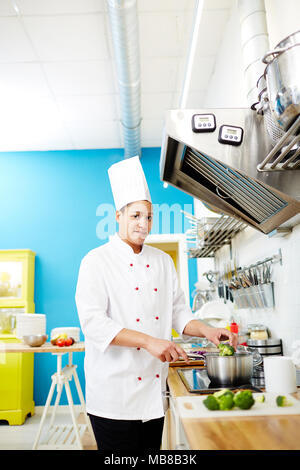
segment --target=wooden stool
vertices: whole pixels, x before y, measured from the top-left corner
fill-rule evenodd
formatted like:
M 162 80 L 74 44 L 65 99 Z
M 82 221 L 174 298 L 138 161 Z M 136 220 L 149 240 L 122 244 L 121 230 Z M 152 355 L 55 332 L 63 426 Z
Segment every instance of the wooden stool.
M 53 450 L 69 450 L 74 449 L 83 451 L 82 438 L 85 432 L 88 431 L 94 441 L 94 435 L 89 418 L 86 413 L 84 398 L 76 370 L 77 366 L 72 363 L 72 352 L 68 352 L 69 358 L 68 363 L 62 370 L 62 356 L 67 352 L 51 353 L 57 356 L 57 372 L 51 376 L 52 382 L 43 412 L 38 431 L 32 450 L 40 450 L 44 449 Z M 58 425 L 54 425 L 55 416 L 60 400 L 63 387 L 65 387 L 70 412 L 73 424 Z M 75 414 L 74 404 L 69 383 L 74 378 L 75 384 L 81 404 L 80 410 L 83 414 L 84 418 L 86 424 L 78 424 Z M 57 387 L 57 394 L 50 422 L 48 435 L 46 443 L 39 444 L 41 434 L 54 392 Z

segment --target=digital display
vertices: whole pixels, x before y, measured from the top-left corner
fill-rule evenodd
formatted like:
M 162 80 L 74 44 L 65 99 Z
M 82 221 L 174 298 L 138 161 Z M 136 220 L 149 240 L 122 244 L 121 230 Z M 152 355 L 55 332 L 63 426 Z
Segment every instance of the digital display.
M 196 114 L 192 116 L 192 128 L 193 132 L 197 133 L 204 132 L 214 132 L 216 128 L 216 124 L 215 117 L 213 114 Z
M 238 146 L 242 144 L 244 131 L 241 127 L 236 126 L 228 124 L 229 125 L 221 125 L 219 131 L 218 140 L 221 144 L 225 144 L 229 145 Z

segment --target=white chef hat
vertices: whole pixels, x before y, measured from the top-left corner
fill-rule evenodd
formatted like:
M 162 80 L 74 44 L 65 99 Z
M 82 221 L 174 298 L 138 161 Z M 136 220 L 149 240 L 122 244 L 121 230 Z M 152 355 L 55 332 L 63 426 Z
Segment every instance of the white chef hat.
M 113 165 L 108 169 L 108 173 L 116 209 L 118 210 L 130 203 L 141 200 L 145 200 L 152 202 L 146 179 L 144 173 L 139 156 L 136 156 L 131 158 L 125 159 Z

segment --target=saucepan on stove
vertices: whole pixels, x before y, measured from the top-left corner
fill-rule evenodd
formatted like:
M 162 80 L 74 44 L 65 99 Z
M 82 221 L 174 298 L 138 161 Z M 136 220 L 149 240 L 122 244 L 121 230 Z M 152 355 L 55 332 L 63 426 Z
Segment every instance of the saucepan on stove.
M 207 352 L 202 355 L 207 371 L 208 376 L 212 383 L 219 386 L 240 385 L 249 384 L 253 374 L 253 367 L 262 364 L 263 359 L 257 351 L 252 351 L 251 348 L 243 348 L 236 351 L 234 355 L 230 356 L 220 356 L 219 352 Z

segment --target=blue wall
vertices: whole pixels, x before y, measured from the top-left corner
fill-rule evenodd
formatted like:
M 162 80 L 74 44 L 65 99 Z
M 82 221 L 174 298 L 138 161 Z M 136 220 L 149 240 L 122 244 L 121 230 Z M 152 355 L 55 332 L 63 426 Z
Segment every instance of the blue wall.
M 16 249 L 28 248 L 36 252 L 35 289 L 35 300 L 36 312 L 46 314 L 48 336 L 53 328 L 63 326 L 79 326 L 79 322 L 74 298 L 78 272 L 81 259 L 88 251 L 107 241 L 97 238 L 96 228 L 100 218 L 96 214 L 97 207 L 103 203 L 114 204 L 107 174 L 108 167 L 123 158 L 123 149 L 98 150 L 31 152 L 0 153 L 0 249 Z M 193 201 L 190 196 L 172 187 L 164 188 L 159 176 L 159 168 L 160 148 L 147 148 L 142 150 L 142 163 L 148 183 L 153 204 L 165 203 L 193 207 Z M 51 382 L 51 376 L 56 370 L 56 356 L 46 353 L 36 353 L 35 360 L 34 398 L 36 405 L 44 405 Z M 82 387 L 84 392 L 83 353 L 74 353 L 74 358 Z M 196 280 L 196 259 L 189 261 L 190 285 L 190 292 L 193 291 Z M 76 391 L 73 395 L 75 403 L 78 403 Z M 66 396 L 63 395 L 61 403 L 66 404 Z

